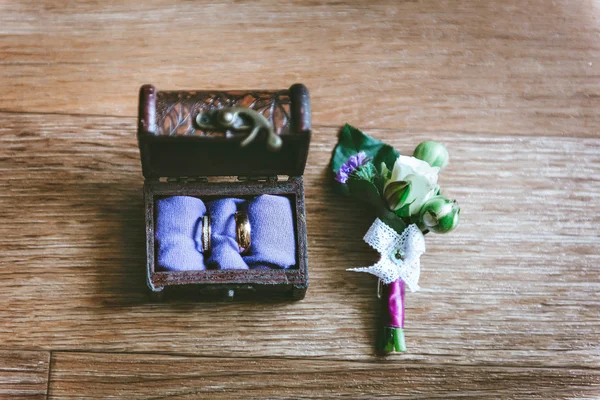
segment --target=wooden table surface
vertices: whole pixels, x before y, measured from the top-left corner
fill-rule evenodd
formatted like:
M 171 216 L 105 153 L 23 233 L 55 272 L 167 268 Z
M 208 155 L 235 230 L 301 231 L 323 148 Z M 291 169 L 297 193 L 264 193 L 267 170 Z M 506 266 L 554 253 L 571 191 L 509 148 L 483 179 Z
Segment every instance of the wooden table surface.
M 1 398 L 336 398 L 600 398 L 600 115 L 600 3 L 591 0 L 341 1 L 178 2 L 165 0 L 84 2 L 0 0 L 0 384 Z M 311 89 L 314 133 L 305 176 L 311 287 L 302 302 L 150 302 L 144 280 L 145 251 L 141 169 L 135 134 L 138 86 L 148 82 L 164 89 L 204 89 L 281 88 L 300 81 Z M 448 146 L 453 160 L 440 179 L 448 194 L 462 203 L 462 225 L 449 236 L 428 235 L 419 292 L 407 296 L 407 353 L 381 358 L 374 349 L 378 305 L 375 295 L 376 278 L 344 271 L 349 267 L 367 265 L 376 257 L 361 238 L 374 218 L 363 208 L 337 196 L 327 183 L 327 165 L 339 126 L 348 122 L 408 153 L 423 139 L 439 140 Z

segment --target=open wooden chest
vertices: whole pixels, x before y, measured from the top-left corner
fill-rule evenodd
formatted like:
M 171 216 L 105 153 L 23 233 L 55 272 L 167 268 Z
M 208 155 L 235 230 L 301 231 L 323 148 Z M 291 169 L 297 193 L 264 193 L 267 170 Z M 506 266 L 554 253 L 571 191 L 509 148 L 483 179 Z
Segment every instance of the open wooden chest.
M 305 86 L 297 84 L 285 90 L 265 91 L 159 91 L 149 84 L 140 89 L 138 137 L 144 181 L 147 252 L 147 284 L 153 292 L 170 291 L 183 286 L 188 290 L 201 292 L 210 296 L 231 298 L 241 293 L 252 293 L 257 297 L 278 293 L 297 299 L 304 298 L 308 284 L 307 245 L 303 176 L 311 135 L 311 121 L 309 95 Z M 295 264 L 285 268 L 268 267 L 241 269 L 199 267 L 184 265 L 171 271 L 159 262 L 157 232 L 157 201 L 174 196 L 188 196 L 208 202 L 226 198 L 251 199 L 261 195 L 274 195 L 288 197 L 292 212 L 295 247 Z

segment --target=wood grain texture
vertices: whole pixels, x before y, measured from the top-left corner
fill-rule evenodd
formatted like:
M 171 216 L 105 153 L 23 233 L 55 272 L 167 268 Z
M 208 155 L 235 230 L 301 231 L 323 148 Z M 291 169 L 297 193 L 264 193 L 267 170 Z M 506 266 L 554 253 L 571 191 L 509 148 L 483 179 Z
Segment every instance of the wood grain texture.
M 50 361 L 50 352 L 40 351 L 0 350 L 0 399 L 45 399 L 48 385 L 48 381 Z
M 0 309 L 0 350 L 15 356 L 0 356 L 0 383 L 14 378 L 10 365 L 35 365 L 33 354 L 57 354 L 50 368 L 53 397 L 114 396 L 233 397 L 241 393 L 256 397 L 405 397 L 599 398 L 600 336 L 600 136 L 600 7 L 596 1 L 462 1 L 234 2 L 76 2 L 0 1 Z M 148 298 L 144 275 L 145 251 L 141 169 L 135 134 L 138 87 L 150 81 L 162 89 L 270 89 L 288 86 L 299 80 L 311 89 L 314 134 L 305 175 L 310 285 L 305 301 L 214 303 L 178 299 L 156 304 Z M 370 265 L 378 256 L 360 239 L 374 218 L 367 209 L 342 199 L 329 188 L 327 166 L 339 126 L 348 121 L 409 154 L 421 140 L 439 140 L 448 146 L 452 159 L 440 180 L 448 195 L 460 201 L 462 221 L 458 230 L 447 236 L 428 235 L 420 292 L 407 296 L 407 353 L 382 359 L 374 354 L 379 309 L 373 277 L 344 271 L 349 267 Z M 29 385 L 22 373 L 13 385 Z M 161 381 L 159 366 L 169 372 Z M 224 371 L 243 374 L 235 380 Z
M 357 126 L 428 131 L 446 130 L 476 133 L 533 133 L 559 135 L 578 133 L 594 136 L 600 123 L 597 111 L 600 71 L 598 3 L 592 0 L 548 2 L 544 0 L 462 1 L 308 1 L 212 2 L 118 1 L 65 3 L 59 0 L 39 3 L 25 0 L 0 2 L 0 46 L 2 53 L 0 76 L 0 110 L 135 116 L 137 90 L 142 83 L 152 83 L 162 89 L 205 89 L 280 88 L 296 81 L 305 83 L 313 93 L 313 124 L 335 126 L 352 120 Z
M 306 300 L 299 303 L 239 304 L 177 302 L 154 304 L 147 299 L 144 277 L 144 226 L 140 168 L 133 121 L 127 118 L 4 114 L 0 135 L 3 165 L 9 173 L 1 174 L 0 218 L 0 245 L 3 249 L 3 301 L 10 306 L 0 310 L 0 340 L 5 346 L 124 351 L 155 351 L 218 356 L 310 356 L 340 359 L 372 359 L 377 309 L 374 278 L 344 271 L 346 267 L 372 264 L 376 256 L 361 240 L 373 217 L 366 210 L 337 196 L 327 185 L 327 165 L 337 130 L 330 128 L 316 128 L 305 176 L 311 286 Z M 463 210 L 462 226 L 450 236 L 428 236 L 428 252 L 423 258 L 422 292 L 408 296 L 407 333 L 410 352 L 401 359 L 434 364 L 498 364 L 516 366 L 596 367 L 599 362 L 597 308 L 599 304 L 598 255 L 600 180 L 600 139 L 559 137 L 479 135 L 369 130 L 406 153 L 425 138 L 444 141 L 454 157 L 441 179 L 450 196 L 460 199 Z
M 393 399 L 434 399 L 461 398 L 498 399 L 511 392 L 510 399 L 556 399 L 575 396 L 594 398 L 600 395 L 600 371 L 543 368 L 479 367 L 451 365 L 443 367 L 411 363 L 373 362 L 345 362 L 321 360 L 232 358 L 222 359 L 141 354 L 123 354 L 57 353 L 53 358 L 53 374 L 49 390 L 49 399 L 76 398 L 112 398 L 145 399 L 161 393 L 161 398 L 195 399 L 199 398 L 222 399 L 240 398 L 249 399 L 286 399 L 378 398 Z

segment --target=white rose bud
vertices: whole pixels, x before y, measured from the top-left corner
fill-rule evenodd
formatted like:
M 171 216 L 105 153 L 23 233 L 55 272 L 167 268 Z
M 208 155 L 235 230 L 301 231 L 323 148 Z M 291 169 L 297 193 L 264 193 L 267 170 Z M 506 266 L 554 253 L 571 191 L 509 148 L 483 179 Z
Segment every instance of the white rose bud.
M 437 181 L 439 168 L 430 166 L 427 162 L 413 157 L 401 155 L 396 161 L 391 172 L 383 164 L 382 169 L 384 177 L 389 177 L 385 182 L 383 197 L 390 209 L 402 217 L 417 216 L 424 202 L 435 195 L 438 189 Z

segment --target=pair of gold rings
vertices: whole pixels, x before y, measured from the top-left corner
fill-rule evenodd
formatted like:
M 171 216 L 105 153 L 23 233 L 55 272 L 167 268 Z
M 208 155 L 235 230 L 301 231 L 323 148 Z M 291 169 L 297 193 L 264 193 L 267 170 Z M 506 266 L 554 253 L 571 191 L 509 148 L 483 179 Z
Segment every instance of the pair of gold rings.
M 238 245 L 238 249 L 239 253 L 244 254 L 249 250 L 251 243 L 251 227 L 247 213 L 243 211 L 239 211 L 234 216 L 236 227 L 236 241 Z M 202 225 L 202 244 L 204 252 L 210 252 L 211 248 L 211 224 L 210 215 L 206 214 L 203 218 Z

